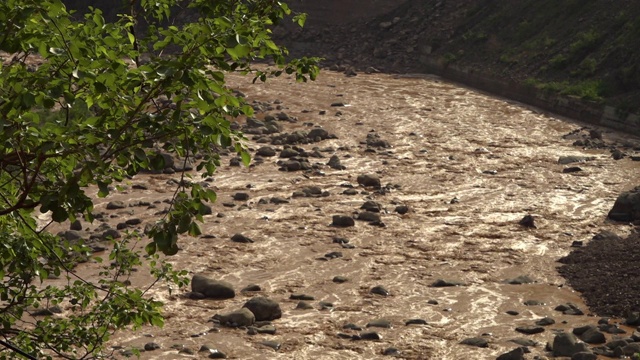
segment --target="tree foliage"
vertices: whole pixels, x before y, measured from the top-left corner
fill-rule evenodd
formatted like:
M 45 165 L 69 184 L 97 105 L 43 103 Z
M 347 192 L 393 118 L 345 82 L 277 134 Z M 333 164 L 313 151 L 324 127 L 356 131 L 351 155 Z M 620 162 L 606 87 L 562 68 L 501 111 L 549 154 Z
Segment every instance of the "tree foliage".
M 284 2 L 269 0 L 126 0 L 124 10 L 114 22 L 105 21 L 101 10 L 90 7 L 79 19 L 68 11 L 60 0 L 5 0 L 0 3 L 0 50 L 6 55 L 0 66 L 0 279 L 0 336 L 33 355 L 81 358 L 100 357 L 102 346 L 112 332 L 126 326 L 162 325 L 161 304 L 145 295 L 148 289 L 132 288 L 126 279 L 139 266 L 150 266 L 156 281 L 167 281 L 185 285 L 184 272 L 174 271 L 157 253 L 176 254 L 179 234 L 199 235 L 206 202 L 216 200 L 215 191 L 185 179 L 177 187 L 170 209 L 148 233 L 146 250 L 151 261 L 142 261 L 134 246 L 144 236 L 133 231 L 114 244 L 100 279 L 91 282 L 72 271 L 78 259 L 92 254 L 81 241 L 67 242 L 45 231 L 48 225 L 35 222 L 36 212 L 50 213 L 53 223 L 82 218 L 93 222 L 93 201 L 85 191 L 92 186 L 99 188 L 98 196 L 105 197 L 121 182 L 143 171 L 163 170 L 166 161 L 161 152 L 172 153 L 184 161 L 198 161 L 197 169 L 204 177 L 212 175 L 219 163 L 218 150 L 233 146 L 247 164 L 250 159 L 241 133 L 232 130 L 229 121 L 240 115 L 252 116 L 252 108 L 224 83 L 227 72 L 248 73 L 260 82 L 283 73 L 292 74 L 300 81 L 314 79 L 318 71 L 317 59 L 287 59 L 287 51 L 271 39 L 271 27 L 293 14 Z M 64 316 L 32 317 L 33 310 L 58 304 L 68 311 Z M 276 70 L 256 70 L 252 65 L 257 60 L 275 62 Z M 50 286 L 46 280 L 53 276 L 67 280 L 64 286 Z M 292 19 L 303 26 L 304 14 L 297 14 Z M 0 358 L 12 357 L 10 352 L 2 351 Z

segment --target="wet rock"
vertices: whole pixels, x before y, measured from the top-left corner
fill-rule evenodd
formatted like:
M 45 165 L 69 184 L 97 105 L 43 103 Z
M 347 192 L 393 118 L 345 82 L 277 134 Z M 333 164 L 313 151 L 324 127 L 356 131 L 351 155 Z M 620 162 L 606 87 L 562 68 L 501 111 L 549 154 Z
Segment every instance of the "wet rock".
M 405 205 L 400 205 L 395 208 L 395 212 L 399 214 L 403 215 L 409 212 L 409 207 Z
M 132 219 L 127 219 L 125 222 L 126 225 L 133 226 L 138 225 L 142 223 L 142 220 L 139 218 L 130 218 Z
M 608 217 L 613 220 L 627 222 L 640 220 L 640 186 L 635 187 L 635 188 L 620 194 L 614 204 L 612 209 L 608 212 Z
M 71 223 L 70 226 L 70 230 L 73 231 L 81 231 L 82 229 L 82 224 L 80 220 L 77 219 Z
M 240 291 L 243 292 L 257 292 L 262 290 L 260 286 L 256 284 L 252 284 L 248 285 Z
M 221 325 L 230 327 L 234 327 L 249 326 L 255 324 L 255 316 L 248 308 L 242 308 L 238 310 L 223 314 L 217 314 L 213 316 L 213 320 L 219 321 Z
M 380 178 L 376 175 L 368 174 L 358 175 L 357 180 L 358 184 L 365 187 L 371 187 L 376 189 L 380 189 L 381 187 Z
M 376 332 L 372 331 L 368 332 L 364 332 L 359 334 L 359 339 L 362 340 L 381 340 L 382 338 L 382 336 Z
M 238 192 L 233 195 L 233 199 L 237 201 L 245 201 L 249 199 L 249 194 L 244 192 Z
M 281 344 L 279 342 L 273 341 L 261 341 L 260 344 L 268 347 L 273 349 L 273 350 L 277 351 L 281 348 Z
M 570 357 L 577 353 L 581 352 L 588 351 L 588 348 L 586 344 L 578 341 L 574 334 L 563 332 L 556 335 L 553 340 L 552 349 L 553 356 L 559 357 L 560 356 L 565 356 Z
M 160 345 L 154 342 L 149 342 L 151 343 L 146 343 L 144 346 L 144 350 L 147 351 L 151 351 L 156 350 L 161 348 Z
M 213 349 L 209 351 L 209 353 L 208 358 L 213 359 L 226 359 L 227 357 L 228 356 L 224 353 L 218 350 Z
M 336 155 L 332 155 L 329 160 L 327 164 L 330 168 L 338 170 L 345 170 L 346 168 L 345 166 L 341 164 L 340 158 Z
M 571 167 L 568 167 L 563 169 L 562 172 L 565 173 L 574 173 L 583 171 L 583 169 L 579 167 L 575 166 Z
M 536 325 L 541 326 L 547 326 L 555 324 L 555 320 L 549 317 L 545 317 L 541 319 L 540 319 L 535 322 Z
M 271 299 L 264 297 L 254 297 L 248 301 L 244 304 L 243 308 L 248 308 L 255 316 L 255 321 L 274 320 L 282 317 L 282 312 L 279 304 L 275 301 Z
M 318 197 L 322 196 L 323 192 L 322 188 L 321 188 L 317 186 L 308 186 L 310 187 L 305 187 L 301 190 L 305 197 Z
M 111 201 L 106 205 L 106 209 L 108 210 L 123 209 L 127 207 L 125 203 L 122 201 Z
M 315 297 L 310 295 L 302 294 L 291 294 L 290 297 L 291 300 L 315 300 Z
M 101 234 L 101 238 L 102 240 L 117 239 L 121 238 L 121 236 L 120 232 L 115 229 L 108 229 Z
M 559 311 L 566 315 L 584 315 L 584 312 L 580 309 L 574 304 L 570 303 L 566 303 L 568 304 L 562 304 L 557 306 L 554 310 Z
M 68 230 L 66 231 L 62 231 L 57 234 L 57 236 L 68 241 L 75 241 L 79 240 L 83 238 L 83 233 L 79 231 L 73 230 Z
M 199 274 L 197 274 L 192 277 L 191 283 L 192 291 L 203 294 L 206 298 L 219 299 L 227 299 L 235 297 L 235 291 L 230 283 L 220 280 L 214 280 Z
M 264 147 L 259 148 L 256 153 L 257 155 L 265 157 L 272 157 L 276 155 L 276 150 L 273 148 L 268 146 L 264 146 Z
M 524 334 L 531 335 L 540 333 L 544 332 L 544 328 L 540 326 L 524 326 L 522 327 L 516 327 L 516 331 Z
M 509 310 L 505 312 L 507 313 L 506 314 L 514 316 L 519 315 L 519 312 L 514 310 Z
M 292 148 L 287 147 L 283 149 L 280 154 L 280 158 L 292 158 L 300 155 L 300 153 L 294 149 Z
M 362 212 L 357 215 L 357 220 L 364 221 L 372 223 L 373 222 L 377 222 L 379 223 L 381 221 L 380 214 L 375 212 L 365 211 L 366 212 Z
M 376 319 L 366 324 L 366 326 L 367 328 L 372 327 L 387 328 L 391 328 L 391 322 L 385 319 Z
M 406 321 L 405 322 L 405 326 L 414 325 L 426 325 L 428 324 L 426 320 L 422 319 L 410 319 Z
M 640 353 L 640 343 L 636 342 L 634 342 L 622 347 L 616 348 L 614 351 L 614 355 L 617 357 L 628 356 L 632 356 L 636 354 L 636 353 Z
M 399 356 L 401 355 L 400 351 L 396 348 L 392 347 L 388 347 L 390 348 L 387 348 L 382 351 L 382 355 L 387 356 Z
M 347 278 L 343 276 L 335 276 L 332 280 L 333 282 L 338 283 L 344 283 L 348 281 L 348 278 Z
M 269 203 L 278 205 L 290 203 L 290 201 L 284 198 L 280 197 L 271 197 L 273 198 L 269 199 Z
M 334 102 L 329 106 L 336 107 L 343 107 L 347 105 L 343 102 Z
M 576 333 L 574 328 L 574 334 L 579 335 L 579 338 L 583 341 L 589 344 L 602 344 L 606 342 L 606 338 L 604 334 L 598 330 L 595 326 L 588 326 L 586 330 L 585 330 L 579 334 Z
M 324 255 L 324 258 L 329 259 L 334 259 L 343 257 L 343 255 L 341 252 L 333 251 L 335 252 L 330 252 Z
M 31 313 L 32 316 L 51 316 L 55 314 L 60 314 L 63 312 L 61 307 L 57 305 L 55 305 L 50 307 L 46 308 L 32 310 Z
M 585 352 L 580 352 L 576 353 L 571 356 L 571 360 L 597 360 L 598 358 L 599 357 L 595 354 L 589 351 L 583 351 Z
M 338 215 L 334 215 L 332 219 L 332 224 L 330 225 L 337 227 L 348 227 L 355 226 L 355 221 L 352 217 L 348 216 Z
M 471 337 L 473 338 L 468 338 L 461 341 L 460 343 L 466 345 L 484 348 L 488 347 L 488 342 L 485 338 L 479 337 Z
M 252 239 L 241 234 L 237 233 L 232 236 L 231 239 L 233 242 L 242 243 L 252 243 L 256 242 Z
M 376 294 L 384 296 L 389 296 L 390 294 L 390 293 L 385 287 L 378 285 L 379 286 L 375 286 L 369 291 L 373 294 Z
M 315 141 L 328 139 L 330 136 L 328 132 L 324 129 L 320 128 L 314 128 L 307 134 L 307 138 L 308 138 Z
M 390 148 L 391 146 L 388 141 L 381 139 L 379 135 L 374 133 L 368 133 L 365 141 L 367 146 L 369 147 L 376 148 Z
M 453 280 L 438 279 L 429 286 L 434 287 L 448 287 L 461 286 L 465 286 L 465 285 L 462 281 Z
M 351 323 L 348 323 L 342 326 L 343 329 L 346 329 L 358 331 L 362 331 L 363 329 L 363 328 L 355 324 Z
M 529 284 L 536 282 L 533 279 L 526 275 L 521 275 L 515 278 L 505 280 L 505 283 L 514 285 Z
M 359 208 L 370 212 L 380 212 L 382 209 L 382 207 L 380 203 L 370 200 L 368 201 L 367 201 Z
M 498 360 L 525 360 L 524 355 L 527 351 L 526 352 L 526 348 L 520 347 L 518 347 L 506 353 L 504 353 L 500 355 L 495 359 Z
M 315 308 L 309 303 L 305 301 L 299 301 L 297 304 L 295 309 L 300 310 L 310 310 Z
M 531 215 L 525 215 L 519 222 L 520 225 L 527 228 L 536 228 L 534 217 Z

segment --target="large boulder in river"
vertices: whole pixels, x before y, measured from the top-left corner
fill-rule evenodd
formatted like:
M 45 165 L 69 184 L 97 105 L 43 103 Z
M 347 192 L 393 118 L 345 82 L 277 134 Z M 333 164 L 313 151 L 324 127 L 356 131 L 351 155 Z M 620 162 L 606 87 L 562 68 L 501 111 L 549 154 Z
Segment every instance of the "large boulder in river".
M 221 299 L 227 299 L 235 297 L 235 292 L 233 286 L 229 283 L 224 281 L 211 279 L 199 274 L 193 276 L 191 281 L 192 291 L 196 293 L 202 293 L 206 298 Z
M 282 312 L 280 307 L 278 303 L 271 299 L 264 297 L 258 296 L 251 299 L 244 304 L 243 308 L 249 309 L 255 316 L 255 321 L 268 321 L 277 319 L 282 317 Z
M 634 189 L 621 193 L 618 197 L 608 215 L 609 218 L 616 221 L 622 221 L 626 222 L 640 220 L 640 186 L 634 187 Z

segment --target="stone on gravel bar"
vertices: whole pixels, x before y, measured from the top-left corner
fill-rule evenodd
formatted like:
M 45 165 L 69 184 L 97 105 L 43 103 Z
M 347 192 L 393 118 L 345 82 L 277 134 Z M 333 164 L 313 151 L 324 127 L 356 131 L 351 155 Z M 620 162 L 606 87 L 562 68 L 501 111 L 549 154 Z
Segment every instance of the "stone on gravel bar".
M 244 304 L 243 308 L 248 308 L 255 316 L 255 321 L 274 320 L 282 317 L 282 312 L 279 304 L 275 301 L 271 299 L 264 297 L 259 296 L 251 299 Z
M 362 186 L 367 187 L 371 187 L 376 189 L 380 189 L 381 188 L 381 184 L 380 179 L 377 175 L 369 174 L 362 174 L 357 177 L 357 182 Z
M 468 338 L 461 341 L 460 343 L 466 345 L 484 348 L 488 347 L 488 342 L 485 338 L 479 337 L 471 337 L 473 338 Z
M 197 274 L 192 277 L 191 283 L 192 291 L 203 294 L 206 298 L 221 299 L 226 299 L 235 297 L 235 292 L 232 285 L 226 281 L 218 280 L 211 279 L 199 274 Z
M 221 324 L 225 326 L 234 327 L 249 326 L 255 324 L 255 315 L 249 309 L 245 308 L 240 308 L 242 309 L 222 314 L 217 314 L 213 316 L 213 320 L 217 320 Z
M 462 286 L 466 285 L 463 282 L 454 280 L 450 280 L 438 279 L 429 286 L 434 287 L 447 287 Z
M 234 234 L 231 238 L 231 239 L 233 242 L 244 243 L 252 243 L 256 242 L 252 239 L 243 235 L 238 233 L 239 234 Z
M 332 226 L 341 227 L 348 227 L 355 226 L 355 221 L 352 217 L 348 216 L 340 215 L 333 215 L 332 220 Z

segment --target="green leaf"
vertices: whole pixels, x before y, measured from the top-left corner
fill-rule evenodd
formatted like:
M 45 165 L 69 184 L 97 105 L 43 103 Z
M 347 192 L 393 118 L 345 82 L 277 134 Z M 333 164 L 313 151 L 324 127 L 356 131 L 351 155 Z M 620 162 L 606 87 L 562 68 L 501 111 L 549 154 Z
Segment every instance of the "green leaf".
M 245 151 L 241 151 L 240 153 L 242 160 L 243 164 L 248 167 L 250 164 L 251 160 L 251 156 L 249 152 Z
M 151 242 L 145 246 L 145 252 L 149 255 L 154 255 L 156 252 L 157 248 L 157 244 L 155 242 Z

